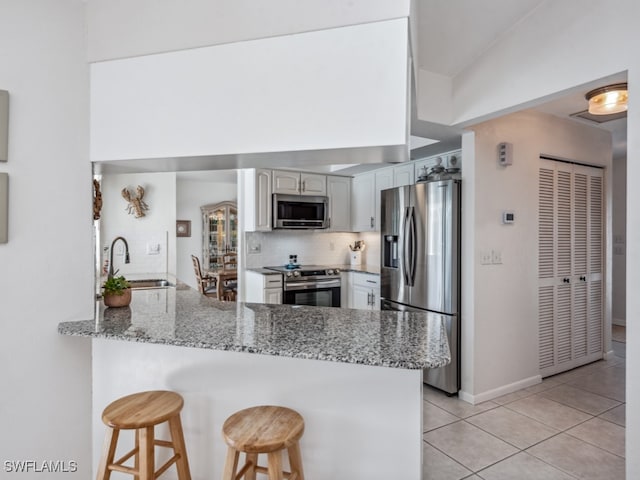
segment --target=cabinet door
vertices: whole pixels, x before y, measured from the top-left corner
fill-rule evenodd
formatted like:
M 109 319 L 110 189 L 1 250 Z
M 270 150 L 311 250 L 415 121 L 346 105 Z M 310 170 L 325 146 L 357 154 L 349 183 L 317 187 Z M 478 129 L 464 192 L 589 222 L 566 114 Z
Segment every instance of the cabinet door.
M 354 176 L 352 183 L 352 201 L 351 205 L 352 219 L 352 229 L 356 232 L 373 231 L 375 228 L 375 176 L 371 173 Z
M 283 297 L 283 293 L 281 288 L 269 288 L 264 290 L 264 303 L 269 304 L 282 304 Z
M 325 175 L 318 174 L 300 173 L 300 193 L 303 195 L 327 195 L 327 180 Z
M 415 183 L 415 167 L 412 161 L 408 163 L 402 165 L 398 165 L 393 168 L 393 186 L 396 187 L 401 186 L 410 185 Z
M 272 210 L 271 201 L 271 171 L 257 169 L 255 175 L 255 220 L 254 231 L 270 231 L 272 227 L 272 220 L 271 214 Z
M 375 188 L 374 199 L 375 209 L 374 216 L 375 220 L 374 225 L 374 230 L 379 231 L 381 227 L 381 221 L 380 217 L 381 207 L 381 191 L 385 189 L 394 187 L 394 172 L 393 168 L 387 168 L 376 171 L 375 176 Z
M 365 286 L 359 285 L 354 284 L 351 289 L 351 308 L 358 309 L 362 309 L 371 310 L 371 288 Z
M 276 170 L 272 170 L 272 183 L 273 193 L 290 194 L 300 194 L 300 173 L 298 172 Z
M 329 212 L 330 224 L 329 231 L 342 231 L 346 232 L 351 230 L 351 177 L 327 176 L 327 191 L 329 199 Z

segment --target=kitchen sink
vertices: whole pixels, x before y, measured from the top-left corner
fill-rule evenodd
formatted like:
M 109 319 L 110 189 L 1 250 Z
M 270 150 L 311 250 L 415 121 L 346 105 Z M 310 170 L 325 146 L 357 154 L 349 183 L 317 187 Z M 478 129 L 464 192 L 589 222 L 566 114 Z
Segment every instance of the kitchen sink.
M 128 280 L 131 289 L 147 289 L 162 288 L 166 288 L 174 286 L 168 280 L 162 279 L 144 279 L 142 280 Z

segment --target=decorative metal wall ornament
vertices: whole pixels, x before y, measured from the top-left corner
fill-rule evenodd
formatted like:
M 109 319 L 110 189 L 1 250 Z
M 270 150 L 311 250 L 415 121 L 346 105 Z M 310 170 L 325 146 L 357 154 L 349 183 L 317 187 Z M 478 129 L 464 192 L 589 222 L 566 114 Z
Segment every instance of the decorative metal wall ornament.
M 94 193 L 93 198 L 93 219 L 98 220 L 100 219 L 102 204 L 102 196 L 100 188 L 100 184 L 98 180 L 94 179 L 93 180 Z
M 136 195 L 132 195 L 129 191 L 127 187 L 123 188 L 121 193 L 123 197 L 129 204 L 126 209 L 129 214 L 133 214 L 136 218 L 140 218 L 145 216 L 145 212 L 149 209 L 148 205 L 143 201 L 144 194 L 145 192 L 142 186 L 138 185 L 136 189 Z

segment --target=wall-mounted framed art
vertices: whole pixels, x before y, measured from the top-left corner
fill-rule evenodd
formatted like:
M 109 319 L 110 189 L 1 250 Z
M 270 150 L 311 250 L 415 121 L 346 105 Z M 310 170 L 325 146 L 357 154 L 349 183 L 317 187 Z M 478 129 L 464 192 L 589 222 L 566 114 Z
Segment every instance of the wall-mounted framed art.
M 191 221 L 189 220 L 177 220 L 176 223 L 176 236 L 179 237 L 190 237 L 191 235 Z

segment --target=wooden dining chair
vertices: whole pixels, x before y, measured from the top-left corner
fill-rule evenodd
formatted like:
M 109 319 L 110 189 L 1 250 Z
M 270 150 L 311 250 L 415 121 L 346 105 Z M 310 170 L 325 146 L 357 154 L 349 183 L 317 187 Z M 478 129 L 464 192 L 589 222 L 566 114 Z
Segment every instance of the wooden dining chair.
M 233 252 L 228 252 L 223 255 L 223 270 L 227 271 L 228 270 L 237 270 L 237 253 Z
M 218 297 L 217 279 L 202 273 L 201 265 L 198 257 L 191 255 L 192 262 L 193 264 L 198 286 L 198 289 L 201 294 L 211 297 Z
M 226 252 L 223 257 L 223 270 L 226 274 L 222 287 L 222 299 L 230 301 L 235 301 L 237 290 L 237 276 L 231 277 L 228 276 L 228 272 L 237 272 L 237 253 L 233 252 Z

